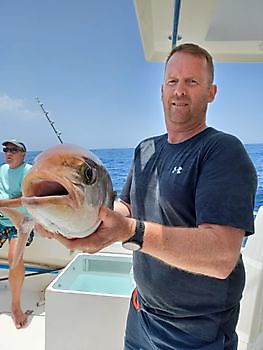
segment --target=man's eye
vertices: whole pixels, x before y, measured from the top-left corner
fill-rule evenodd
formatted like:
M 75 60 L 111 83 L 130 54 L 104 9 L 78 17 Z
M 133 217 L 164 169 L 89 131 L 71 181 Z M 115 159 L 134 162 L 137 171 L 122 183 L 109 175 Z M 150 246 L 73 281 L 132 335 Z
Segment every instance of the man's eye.
M 166 83 L 169 85 L 175 85 L 177 81 L 175 80 L 170 80 Z

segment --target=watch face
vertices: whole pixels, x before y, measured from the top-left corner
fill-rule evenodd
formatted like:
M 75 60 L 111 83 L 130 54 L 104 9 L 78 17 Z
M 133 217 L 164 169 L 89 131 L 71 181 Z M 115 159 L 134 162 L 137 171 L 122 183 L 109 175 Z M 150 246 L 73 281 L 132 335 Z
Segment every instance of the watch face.
M 127 242 L 123 242 L 122 246 L 126 249 L 134 251 L 137 251 L 141 249 L 140 245 L 137 243 L 133 241 L 125 241 Z

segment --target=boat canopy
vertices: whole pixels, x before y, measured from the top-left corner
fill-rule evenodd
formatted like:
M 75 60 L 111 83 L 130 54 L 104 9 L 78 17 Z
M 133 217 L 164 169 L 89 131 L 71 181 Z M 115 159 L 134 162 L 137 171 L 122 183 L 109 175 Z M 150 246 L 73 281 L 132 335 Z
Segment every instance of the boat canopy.
M 212 55 L 215 62 L 263 62 L 263 0 L 210 0 L 134 0 L 134 4 L 146 61 L 164 61 L 173 45 L 189 42 L 196 43 L 209 51 Z

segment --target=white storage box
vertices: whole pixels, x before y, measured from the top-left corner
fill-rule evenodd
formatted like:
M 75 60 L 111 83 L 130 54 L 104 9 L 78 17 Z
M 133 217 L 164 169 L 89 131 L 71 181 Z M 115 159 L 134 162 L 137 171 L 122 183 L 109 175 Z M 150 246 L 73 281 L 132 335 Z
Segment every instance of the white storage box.
M 46 350 L 52 350 L 56 349 L 67 350 L 121 350 L 123 347 L 123 339 L 130 297 L 133 289 L 133 284 L 131 275 L 132 259 L 131 255 L 115 254 L 99 254 L 91 255 L 82 253 L 77 255 L 49 286 L 46 291 L 46 315 L 45 336 Z

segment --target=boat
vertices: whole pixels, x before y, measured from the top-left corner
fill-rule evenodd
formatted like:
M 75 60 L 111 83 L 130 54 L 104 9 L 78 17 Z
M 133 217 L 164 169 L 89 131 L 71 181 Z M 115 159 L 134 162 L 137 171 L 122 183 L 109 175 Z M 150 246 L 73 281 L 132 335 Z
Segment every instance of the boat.
M 77 350 L 122 350 L 111 344 L 110 338 L 123 339 L 123 327 L 113 332 L 106 324 L 103 329 L 103 337 L 108 340 L 107 347 L 98 344 L 97 331 L 101 329 L 101 323 L 104 316 L 94 317 L 96 328 L 93 329 L 93 334 L 88 334 L 88 330 L 84 331 L 81 325 L 86 322 L 86 313 L 76 318 L 74 312 L 82 313 L 80 309 L 75 306 L 79 303 L 101 303 L 94 296 L 101 296 L 101 293 L 80 292 L 67 287 L 68 276 L 78 270 L 78 260 L 83 260 L 83 254 L 78 252 L 70 252 L 53 240 L 44 239 L 37 236 L 31 247 L 26 250 L 25 258 L 26 268 L 26 277 L 22 293 L 23 303 L 26 309 L 33 310 L 29 326 L 19 331 L 15 329 L 9 312 L 10 296 L 7 283 L 7 250 L 1 250 L 0 301 L 0 325 L 1 329 L 0 348 L 6 350 L 37 350 L 72 349 L 71 340 L 77 334 L 78 341 L 73 348 Z M 215 62 L 263 62 L 263 0 L 162 0 L 133 0 L 146 61 L 164 61 L 172 46 L 185 42 L 194 42 L 206 48 L 214 58 Z M 242 250 L 247 276 L 246 286 L 241 304 L 241 312 L 237 329 L 239 337 L 238 350 L 263 350 L 263 207 L 260 207 L 255 217 L 256 234 L 248 239 Z M 111 261 L 130 258 L 120 244 L 116 243 L 96 255 L 99 261 L 102 257 Z M 128 307 L 128 297 L 125 305 L 113 310 L 116 314 L 121 313 L 124 317 Z M 89 255 L 85 254 L 85 265 L 89 265 Z M 79 324 L 71 323 L 72 319 L 79 320 Z M 111 265 L 114 273 L 114 265 L 107 263 L 108 268 Z M 63 324 L 63 330 L 59 330 L 59 324 Z M 78 328 L 82 329 L 82 333 L 78 334 Z

